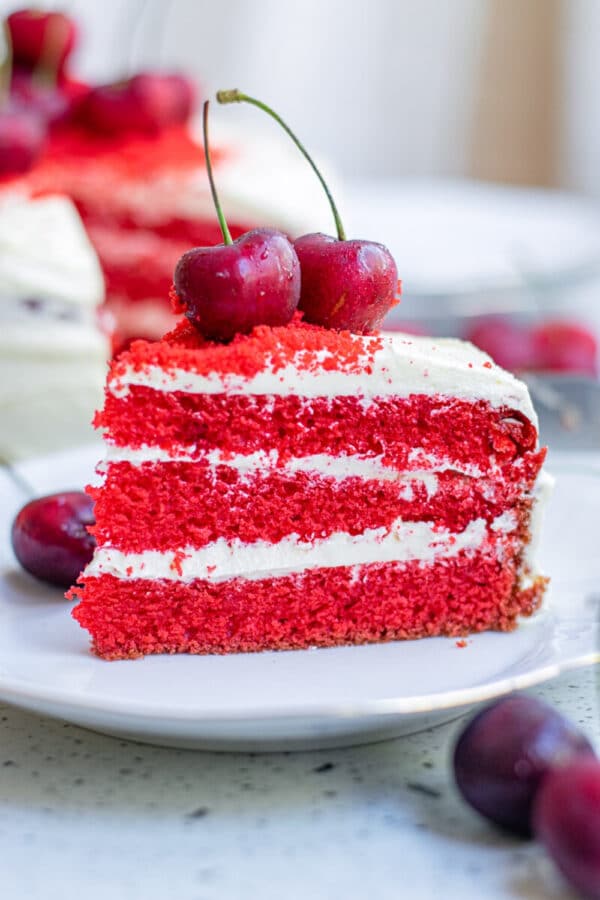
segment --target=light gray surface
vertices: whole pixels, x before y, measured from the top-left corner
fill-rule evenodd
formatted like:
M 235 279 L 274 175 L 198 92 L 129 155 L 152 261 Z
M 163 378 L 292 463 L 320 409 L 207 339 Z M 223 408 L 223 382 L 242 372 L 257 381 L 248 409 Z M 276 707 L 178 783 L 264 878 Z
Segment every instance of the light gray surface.
M 127 898 L 197 900 L 226 900 L 252 896 L 265 900 L 285 898 L 428 898 L 443 890 L 445 898 L 483 897 L 564 900 L 571 897 L 538 847 L 499 835 L 460 802 L 450 777 L 449 754 L 459 722 L 410 737 L 360 748 L 292 754 L 232 755 L 161 749 L 117 740 L 0 706 L 0 846 L 2 897 L 48 900 Z M 598 669 L 573 672 L 534 692 L 573 717 L 599 745 Z

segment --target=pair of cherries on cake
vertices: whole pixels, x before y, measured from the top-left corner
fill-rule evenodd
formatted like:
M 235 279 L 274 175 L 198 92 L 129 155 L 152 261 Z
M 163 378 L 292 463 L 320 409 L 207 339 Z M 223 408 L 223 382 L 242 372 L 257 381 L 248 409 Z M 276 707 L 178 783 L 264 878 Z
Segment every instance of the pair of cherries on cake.
M 182 312 L 206 339 L 225 342 L 260 325 L 281 326 L 288 324 L 299 309 L 306 323 L 363 334 L 377 330 L 391 307 L 397 302 L 398 275 L 393 256 L 383 244 L 362 240 L 347 240 L 335 202 L 318 168 L 294 133 L 272 109 L 265 104 L 236 90 L 217 92 L 219 103 L 247 102 L 265 111 L 281 125 L 302 152 L 320 180 L 330 203 L 337 230 L 337 238 L 320 233 L 303 235 L 293 243 L 281 231 L 265 228 L 251 230 L 233 242 L 220 205 L 213 178 L 208 139 L 208 100 L 204 104 L 203 117 L 206 166 L 224 243 L 215 247 L 202 247 L 189 250 L 180 258 L 174 273 L 175 311 Z

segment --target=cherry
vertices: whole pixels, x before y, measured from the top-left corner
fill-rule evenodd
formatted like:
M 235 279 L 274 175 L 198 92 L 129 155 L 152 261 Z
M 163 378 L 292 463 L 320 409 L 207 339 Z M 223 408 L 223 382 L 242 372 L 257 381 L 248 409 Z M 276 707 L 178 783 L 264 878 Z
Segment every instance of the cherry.
M 44 124 L 41 119 L 24 110 L 12 107 L 0 109 L 0 176 L 25 172 L 30 168 L 40 155 L 44 146 L 46 131 Z
M 514 372 L 536 369 L 537 350 L 533 339 L 528 329 L 520 326 L 509 319 L 497 316 L 489 316 L 476 321 L 468 328 L 465 334 L 465 338 L 490 355 L 499 366 Z
M 577 373 L 594 377 L 597 375 L 598 345 L 596 338 L 588 329 L 576 323 L 562 320 L 556 320 L 545 322 L 533 328 L 531 337 L 536 351 L 538 368 L 549 371 Z
M 86 126 L 101 133 L 112 134 L 135 132 L 154 134 L 168 126 L 185 122 L 191 113 L 194 100 L 193 87 L 189 81 L 181 76 L 149 73 L 140 73 L 127 80 L 99 86 L 93 89 L 82 99 L 78 111 L 78 117 Z
M 78 36 L 76 26 L 72 19 L 60 12 L 48 12 L 32 9 L 23 9 L 14 12 L 7 17 L 6 23 L 12 47 L 12 53 L 15 62 L 29 69 L 51 69 L 53 74 L 62 75 L 68 58 L 76 44 Z
M 454 750 L 454 768 L 457 785 L 465 800 L 481 814 L 504 828 L 522 835 L 530 836 L 532 804 L 542 779 L 551 768 L 564 765 L 575 757 L 581 755 L 593 755 L 593 749 L 583 734 L 549 706 L 531 697 L 515 695 L 501 699 L 477 714 L 462 732 Z
M 545 847 L 565 877 L 583 896 L 600 900 L 600 763 L 590 757 L 575 760 L 567 766 L 549 773 L 545 778 L 534 805 L 533 820 L 535 834 Z
M 20 511 L 13 522 L 11 536 L 14 553 L 22 567 L 37 578 L 62 587 L 69 587 L 74 583 L 82 570 L 92 557 L 96 539 L 87 531 L 87 526 L 94 525 L 93 504 L 91 498 L 82 492 L 67 492 L 46 496 L 27 503 Z
M 337 208 L 327 185 L 315 163 L 297 137 L 279 116 L 263 102 L 235 90 L 217 92 L 219 103 L 246 102 L 259 108 L 276 120 L 291 138 L 310 164 L 321 183 L 329 201 L 337 229 L 337 238 L 319 233 L 304 235 L 293 243 L 300 262 L 302 277 L 302 286 L 299 307 L 308 322 L 336 329 L 347 329 L 357 333 L 365 333 L 379 328 L 385 316 L 398 301 L 397 295 L 399 286 L 396 264 L 390 252 L 384 245 L 364 240 L 347 240 Z
M 223 245 L 193 248 L 182 255 L 175 268 L 174 283 L 176 295 L 187 317 L 206 338 L 222 341 L 230 340 L 236 333 L 247 333 L 258 324 L 285 325 L 290 321 L 298 305 L 300 294 L 300 269 L 297 255 L 291 243 L 283 233 L 265 228 L 252 230 L 233 241 L 226 223 L 215 188 L 210 157 L 208 135 L 208 100 L 203 109 L 204 144 L 207 172 L 224 241 Z

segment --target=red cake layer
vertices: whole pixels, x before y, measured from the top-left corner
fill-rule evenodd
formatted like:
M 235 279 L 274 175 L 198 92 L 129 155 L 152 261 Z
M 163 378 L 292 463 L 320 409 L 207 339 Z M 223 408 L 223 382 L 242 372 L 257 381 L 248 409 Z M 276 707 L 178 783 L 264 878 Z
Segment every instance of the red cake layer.
M 491 553 L 464 554 L 423 567 L 418 562 L 378 564 L 356 567 L 318 568 L 302 574 L 254 581 L 239 579 L 219 583 L 121 580 L 109 575 L 86 579 L 84 588 L 74 588 L 69 596 L 82 599 L 72 615 L 91 633 L 94 651 L 107 659 L 130 658 L 152 653 L 222 653 L 354 644 L 441 635 L 460 636 L 489 629 L 512 630 L 519 616 L 530 616 L 539 605 L 545 584 L 541 578 L 530 589 L 520 592 L 515 583 L 516 559 L 499 560 Z
M 533 485 L 501 480 L 473 479 L 448 471 L 437 474 L 437 491 L 430 497 L 423 481 L 412 481 L 407 499 L 407 482 L 351 477 L 340 479 L 300 471 L 292 473 L 282 468 L 242 474 L 231 467 L 223 465 L 214 470 L 206 463 L 173 462 L 135 466 L 125 462 L 110 464 L 103 487 L 89 490 L 95 501 L 97 525 L 93 530 L 100 545 L 108 544 L 125 552 L 141 552 L 148 549 L 167 550 L 184 546 L 201 547 L 220 538 L 241 540 L 249 544 L 259 540 L 275 543 L 294 533 L 303 541 L 325 538 L 337 531 L 357 535 L 368 529 L 388 528 L 400 517 L 405 521 L 426 521 L 453 532 L 463 531 L 472 520 L 482 518 L 489 524 L 506 510 L 514 510 L 520 520 L 531 503 L 522 494 Z
M 95 425 L 106 429 L 108 438 L 117 445 L 138 448 L 148 444 L 166 449 L 196 447 L 198 452 L 218 449 L 227 453 L 248 453 L 276 450 L 282 458 L 325 453 L 335 456 L 351 453 L 369 457 L 383 455 L 386 462 L 400 470 L 424 467 L 411 453 L 416 447 L 453 466 L 475 466 L 487 473 L 494 464 L 501 466 L 523 457 L 527 470 L 520 477 L 534 476 L 544 456 L 534 450 L 538 434 L 531 422 L 515 410 L 494 408 L 484 401 L 470 402 L 438 396 L 376 397 L 366 408 L 362 398 L 346 396 L 304 399 L 296 396 L 254 396 L 156 391 L 150 388 L 132 386 L 127 397 L 117 397 L 108 392 L 104 409 L 96 418 Z

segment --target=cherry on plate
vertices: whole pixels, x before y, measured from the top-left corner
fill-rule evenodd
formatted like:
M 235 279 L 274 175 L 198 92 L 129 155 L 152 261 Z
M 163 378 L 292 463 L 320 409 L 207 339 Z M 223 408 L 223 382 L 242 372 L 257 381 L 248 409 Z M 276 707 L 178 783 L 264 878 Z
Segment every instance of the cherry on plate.
M 87 527 L 95 524 L 92 500 L 87 494 L 75 491 L 54 494 L 36 499 L 26 504 L 20 511 L 13 522 L 11 536 L 14 553 L 22 567 L 36 578 L 57 586 L 70 587 L 76 580 L 82 570 L 92 558 L 96 539 L 88 532 Z
M 457 785 L 465 800 L 482 815 L 504 828 L 524 836 L 532 834 L 531 813 L 536 794 L 543 778 L 551 769 L 565 765 L 578 756 L 593 756 L 593 748 L 585 736 L 571 723 L 545 703 L 527 696 L 514 695 L 502 699 L 478 713 L 465 728 L 459 738 L 454 751 L 454 770 Z
M 533 821 L 535 835 L 545 847 L 566 879 L 585 897 L 600 900 L 600 762 L 590 757 L 575 760 L 567 766 L 553 771 L 545 777 L 534 806 Z

